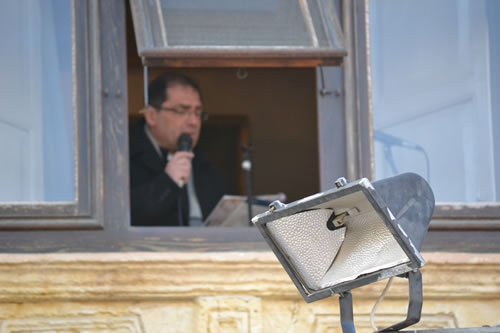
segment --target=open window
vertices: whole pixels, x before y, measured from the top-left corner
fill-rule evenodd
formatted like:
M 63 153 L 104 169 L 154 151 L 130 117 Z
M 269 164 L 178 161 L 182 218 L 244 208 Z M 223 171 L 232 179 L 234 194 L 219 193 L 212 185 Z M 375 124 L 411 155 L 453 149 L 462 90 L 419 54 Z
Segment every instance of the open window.
M 47 172 L 58 162 L 65 167 L 51 174 L 50 186 L 64 185 L 65 193 L 50 197 L 36 196 L 21 200 L 6 196 L 0 204 L 0 248 L 3 252 L 106 251 L 169 251 L 253 250 L 267 248 L 256 231 L 207 228 L 130 228 L 127 142 L 128 110 L 132 113 L 143 106 L 143 60 L 149 61 L 147 52 L 138 56 L 133 40 L 135 32 L 126 37 L 126 2 L 111 1 L 71 2 L 70 13 L 59 17 L 70 21 L 72 74 L 44 75 L 71 92 L 71 99 L 57 102 L 57 95 L 33 103 L 71 105 L 68 109 L 48 110 L 49 119 L 67 134 L 49 133 L 27 141 L 44 150 L 41 164 Z M 266 174 L 263 182 L 254 184 L 258 192 L 270 192 L 290 185 L 289 201 L 332 187 L 336 177 L 345 176 L 350 180 L 372 175 L 377 166 L 372 147 L 381 143 L 373 136 L 372 120 L 378 104 L 371 102 L 371 91 L 376 95 L 376 72 L 368 43 L 367 4 L 374 4 L 361 1 L 342 1 L 343 34 L 346 38 L 345 51 L 328 51 L 342 55 L 347 51 L 350 55 L 338 60 L 324 58 L 323 46 L 296 53 L 273 53 L 271 47 L 236 48 L 225 56 L 202 58 L 226 47 L 217 47 L 204 53 L 202 48 L 187 47 L 190 57 L 177 58 L 173 52 L 161 67 L 150 67 L 150 77 L 170 67 L 189 74 L 213 91 L 214 101 L 207 100 L 219 121 L 212 125 L 248 129 L 248 136 L 256 145 L 255 170 Z M 498 251 L 498 222 L 498 196 L 490 201 L 447 204 L 439 203 L 431 228 L 456 228 L 487 229 L 489 232 L 471 231 L 430 232 L 424 245 L 425 250 L 456 250 L 458 246 L 471 251 Z M 487 25 L 488 50 L 489 84 L 490 122 L 488 126 L 490 168 L 495 176 L 486 185 L 498 192 L 498 95 L 498 31 L 495 17 L 498 7 L 494 1 L 460 2 L 458 13 L 470 13 L 485 18 L 478 6 L 486 5 L 486 20 L 472 21 L 480 24 L 465 24 L 473 31 Z M 15 146 L 22 150 L 25 131 L 11 120 L 24 114 L 29 98 L 28 92 L 18 98 L 2 98 L 12 104 L 3 106 L 0 136 L 15 133 L 0 142 L 2 152 L 9 150 L 1 162 L 14 174 L 21 171 L 26 154 L 16 151 Z M 52 59 L 50 54 L 32 58 L 32 63 L 20 63 L 8 49 L 17 43 L 4 38 L 6 55 L 17 64 L 15 69 L 26 76 L 41 59 Z M 26 8 L 16 7 L 19 15 L 5 18 L 7 32 L 25 23 L 15 17 L 39 18 L 46 10 L 27 13 Z M 217 97 L 218 84 L 226 84 L 223 89 L 239 93 L 238 98 Z M 5 93 L 18 90 L 16 80 L 3 85 Z M 44 129 L 42 110 L 30 121 Z M 29 28 L 33 36 L 45 33 L 50 25 L 42 29 Z M 147 6 L 161 6 L 161 1 L 135 2 Z M 51 42 L 63 46 L 66 42 L 55 34 Z M 311 18 L 323 17 L 312 7 L 308 7 Z M 48 89 L 35 80 L 30 89 Z M 2 173 L 2 187 L 12 181 Z M 374 116 L 376 130 L 389 129 L 378 127 L 378 114 Z M 254 104 L 240 103 L 243 99 L 254 100 Z M 316 66 L 343 62 L 341 66 Z M 68 61 L 68 57 L 61 57 L 56 63 Z M 307 157 L 298 157 L 298 152 L 307 152 Z M 221 61 L 229 59 L 226 67 L 221 67 Z M 149 58 L 155 63 L 164 56 Z M 290 173 L 285 177 L 280 176 L 284 169 Z M 298 13 L 307 13 L 300 5 Z M 44 66 L 39 70 L 48 71 L 51 67 Z M 126 53 L 134 55 L 127 62 Z M 385 132 L 395 136 L 401 132 Z M 264 96 L 260 102 L 254 96 Z M 233 110 L 245 110 L 240 115 Z M 452 179 L 463 184 L 463 179 Z M 284 155 L 295 157 L 287 160 Z
M 130 228 L 127 124 L 127 101 L 131 110 L 137 110 L 134 105 L 142 106 L 142 96 L 127 92 L 127 80 L 131 91 L 143 93 L 142 64 L 135 49 L 135 57 L 127 67 L 126 20 L 126 3 L 121 1 L 83 2 L 71 1 L 71 15 L 65 15 L 71 35 L 71 84 L 62 84 L 70 93 L 71 106 L 62 113 L 69 119 L 62 127 L 74 134 L 68 155 L 75 165 L 66 168 L 74 173 L 63 180 L 64 174 L 58 172 L 56 181 L 74 182 L 69 197 L 58 201 L 47 202 L 35 200 L 1 206 L 1 223 L 4 230 L 0 234 L 0 249 L 6 252 L 103 251 L 172 250 L 200 251 L 213 250 L 251 250 L 266 248 L 256 230 L 216 230 L 212 228 Z M 270 170 L 256 164 L 255 168 L 269 175 L 263 186 L 286 183 L 279 175 L 282 170 L 295 170 L 300 163 L 308 178 L 296 177 L 298 191 L 288 193 L 291 200 L 318 190 L 318 159 L 318 141 L 322 140 L 318 133 L 318 100 L 316 65 L 339 63 L 345 51 L 332 48 L 326 58 L 322 48 L 312 49 L 297 59 L 293 53 L 265 56 L 263 61 L 255 62 L 243 52 L 244 62 L 234 62 L 223 68 L 207 64 L 203 67 L 175 67 L 202 81 L 221 75 L 220 80 L 246 85 L 245 93 L 256 94 L 255 89 L 264 87 L 275 92 L 266 95 L 263 101 L 271 105 L 261 110 L 261 103 L 246 106 L 251 117 L 235 114 L 230 110 L 241 107 L 235 97 L 231 103 L 222 98 L 212 102 L 220 117 L 214 127 L 239 124 L 251 131 L 254 127 L 252 117 L 257 114 L 267 129 L 255 128 L 265 134 L 259 147 L 260 160 L 273 161 L 285 154 L 291 156 L 301 151 L 310 154 L 305 158 L 295 156 L 291 162 Z M 279 132 L 286 127 L 288 132 L 271 140 L 283 145 L 276 151 L 266 135 Z M 156 71 L 164 71 L 165 67 L 150 67 L 152 77 Z M 134 61 L 138 61 L 138 67 L 130 66 Z M 290 142 L 298 144 L 286 146 Z
M 208 120 L 202 125 L 200 144 L 213 165 L 223 172 L 235 187 L 237 194 L 245 195 L 245 179 L 241 168 L 242 152 L 239 144 L 253 144 L 253 193 L 261 194 L 285 193 L 289 202 L 321 190 L 320 142 L 325 141 L 320 132 L 327 132 L 320 126 L 333 128 L 333 124 L 320 123 L 319 109 L 336 109 L 340 114 L 342 105 L 324 105 L 319 101 L 318 66 L 334 67 L 342 64 L 345 54 L 343 37 L 335 5 L 329 1 L 231 1 L 218 1 L 207 3 L 203 1 L 155 1 L 131 0 L 130 6 L 132 25 L 128 26 L 128 40 L 136 42 L 136 49 L 131 42 L 128 47 L 129 97 L 129 120 L 133 123 L 144 104 L 144 90 L 143 67 L 146 66 L 149 80 L 166 71 L 182 72 L 195 79 L 201 87 L 204 99 L 204 108 L 209 114 Z

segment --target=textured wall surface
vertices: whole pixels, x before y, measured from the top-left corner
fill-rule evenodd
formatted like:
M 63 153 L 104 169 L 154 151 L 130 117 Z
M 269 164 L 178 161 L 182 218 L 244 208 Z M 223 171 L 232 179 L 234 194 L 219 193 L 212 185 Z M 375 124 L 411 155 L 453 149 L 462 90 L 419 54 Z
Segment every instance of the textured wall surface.
M 179 332 L 216 333 L 237 332 L 260 333 L 301 332 L 341 332 L 337 296 L 309 304 L 305 303 L 272 253 L 132 253 L 0 255 L 0 332 Z M 417 328 L 465 327 L 500 324 L 500 254 L 424 253 L 427 263 L 423 269 L 424 303 L 421 322 Z M 407 285 L 404 279 L 396 279 L 377 312 L 376 325 L 387 326 L 404 319 L 407 307 Z M 358 332 L 371 332 L 370 313 L 372 307 L 385 285 L 385 280 L 353 291 L 355 324 Z

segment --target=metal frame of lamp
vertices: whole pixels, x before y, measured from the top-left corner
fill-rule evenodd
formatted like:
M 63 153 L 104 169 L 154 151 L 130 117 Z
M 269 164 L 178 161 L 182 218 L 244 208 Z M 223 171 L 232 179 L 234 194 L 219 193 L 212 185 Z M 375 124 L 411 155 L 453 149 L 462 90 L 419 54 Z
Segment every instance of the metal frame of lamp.
M 422 284 L 419 270 L 425 263 L 419 252 L 434 209 L 434 197 L 432 191 L 423 178 L 415 174 L 404 174 L 371 183 L 366 178 L 348 183 L 342 178 L 336 181 L 336 188 L 307 197 L 286 205 L 280 202 L 273 202 L 267 212 L 257 215 L 252 220 L 292 280 L 306 302 L 313 302 L 336 294 L 340 294 L 341 316 L 344 331 L 353 331 L 355 327 L 345 328 L 344 324 L 352 321 L 352 301 L 350 290 L 384 279 L 395 276 L 408 277 L 410 290 L 409 305 L 407 319 L 384 330 L 398 330 L 418 322 L 420 318 L 422 303 Z M 347 267 L 352 262 L 355 267 L 358 260 L 366 264 L 366 255 L 373 246 L 377 246 L 378 237 L 387 243 L 377 250 L 383 256 L 389 251 L 393 251 L 396 255 L 387 255 L 387 264 L 368 265 L 353 278 L 340 280 L 324 280 L 329 276 L 335 276 L 342 272 L 335 272 L 337 260 L 347 260 L 341 267 Z M 322 246 L 324 242 L 331 242 L 328 232 L 343 230 L 343 234 L 338 251 L 323 277 L 319 279 L 314 263 L 320 259 L 322 251 L 330 248 Z M 353 255 L 358 258 L 349 258 L 350 254 L 341 248 L 345 245 L 354 250 Z M 371 239 L 371 227 L 383 233 L 383 237 L 376 235 Z M 365 244 L 356 244 L 358 238 L 370 241 Z M 309 225 L 302 217 L 307 218 L 315 230 L 309 230 Z M 322 213 L 321 221 L 314 220 L 316 214 Z M 323 271 L 328 266 L 323 260 Z

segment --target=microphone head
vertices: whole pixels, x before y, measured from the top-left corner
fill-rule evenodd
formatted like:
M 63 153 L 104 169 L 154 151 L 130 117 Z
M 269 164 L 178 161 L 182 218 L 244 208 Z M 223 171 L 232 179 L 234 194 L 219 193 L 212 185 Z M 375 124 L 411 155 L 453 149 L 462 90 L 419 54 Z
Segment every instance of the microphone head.
M 186 133 L 182 133 L 178 138 L 177 142 L 178 150 L 181 151 L 190 151 L 192 147 L 192 139 L 190 135 Z

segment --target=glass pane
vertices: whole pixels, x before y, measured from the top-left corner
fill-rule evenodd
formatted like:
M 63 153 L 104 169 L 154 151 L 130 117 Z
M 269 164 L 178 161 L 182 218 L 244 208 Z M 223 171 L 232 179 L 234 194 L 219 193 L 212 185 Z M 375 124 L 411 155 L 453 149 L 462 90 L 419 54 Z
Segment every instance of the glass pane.
M 196 0 L 187 1 L 183 0 L 149 0 L 149 9 L 155 8 L 160 2 L 161 9 L 160 25 L 166 27 L 162 35 L 164 46 L 239 46 L 252 47 L 267 46 L 272 47 L 287 46 L 326 47 L 330 46 L 323 26 L 319 24 L 328 13 L 321 13 L 316 1 L 300 0 L 296 1 L 284 0 L 216 0 L 212 1 Z
M 11 0 L 0 2 L 0 39 L 2 43 L 2 60 L 0 64 L 0 153 L 2 159 L 0 166 L 0 201 L 18 202 L 31 201 L 71 201 L 75 199 L 74 178 L 74 143 L 72 101 L 72 75 L 71 2 L 54 0 Z
M 418 173 L 429 180 L 438 202 L 490 202 L 499 201 L 500 181 L 500 93 L 498 79 L 500 58 L 498 36 L 500 17 L 499 2 L 492 0 L 395 1 L 385 0 L 370 2 L 371 69 L 375 160 L 376 178 L 383 178 L 398 173 L 409 171 Z

